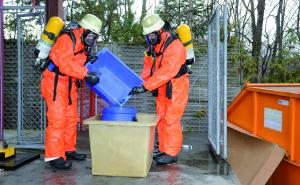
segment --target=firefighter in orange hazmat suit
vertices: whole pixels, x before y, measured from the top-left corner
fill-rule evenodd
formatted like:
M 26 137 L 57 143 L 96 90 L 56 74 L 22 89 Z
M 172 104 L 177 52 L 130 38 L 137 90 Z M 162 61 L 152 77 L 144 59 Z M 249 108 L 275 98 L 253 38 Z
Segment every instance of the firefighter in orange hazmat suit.
M 186 58 L 186 50 L 180 40 L 168 33 L 164 26 L 167 24 L 156 14 L 152 14 L 145 17 L 142 22 L 143 29 L 143 33 L 146 37 L 146 40 L 149 47 L 145 53 L 144 66 L 141 76 L 144 81 L 144 85 L 134 88 L 131 92 L 131 94 L 137 94 L 150 91 L 156 96 L 156 109 L 159 120 L 157 126 L 158 130 L 159 150 L 159 154 L 153 159 L 160 164 L 168 164 L 177 161 L 177 155 L 181 149 L 183 137 L 182 133 L 182 129 L 180 121 L 188 101 L 189 83 L 189 78 L 188 70 L 185 64 Z
M 95 85 L 99 80 L 95 73 L 90 73 L 84 66 L 88 59 L 89 61 L 91 55 L 87 52 L 87 48 L 91 48 L 96 41 L 100 32 L 102 22 L 95 16 L 87 13 L 78 23 L 78 27 L 71 30 L 72 34 L 63 33 L 59 36 L 50 53 L 49 58 L 55 66 L 54 70 L 50 71 L 48 68 L 42 73 L 41 92 L 47 106 L 47 123 L 45 145 L 45 161 L 50 163 L 50 165 L 58 169 L 66 169 L 71 168 L 72 164 L 71 161 L 65 159 L 82 160 L 86 159 L 86 155 L 77 153 L 75 147 L 76 143 L 77 131 L 78 112 L 77 101 L 78 97 L 77 90 L 76 81 L 84 79 L 90 84 Z

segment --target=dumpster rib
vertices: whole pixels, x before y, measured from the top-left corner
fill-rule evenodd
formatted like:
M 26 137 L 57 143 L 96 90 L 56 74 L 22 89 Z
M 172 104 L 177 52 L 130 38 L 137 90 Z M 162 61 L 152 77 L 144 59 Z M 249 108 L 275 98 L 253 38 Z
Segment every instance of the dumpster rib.
M 258 109 L 257 102 L 258 104 L 257 92 L 254 92 L 253 95 L 253 100 L 254 104 L 253 105 L 254 110 L 253 114 L 254 112 L 253 118 L 254 116 L 253 120 L 254 118 L 253 123 L 253 134 L 256 135 L 257 135 L 258 119 Z
M 291 124 L 291 132 L 290 130 L 291 134 L 291 161 L 294 161 L 295 159 L 295 150 L 296 144 L 295 146 L 296 134 L 296 118 L 295 120 L 296 114 L 296 100 L 292 98 L 290 98 L 291 105 L 290 106 L 290 114 L 291 114 L 290 116 L 291 120 L 290 118 Z

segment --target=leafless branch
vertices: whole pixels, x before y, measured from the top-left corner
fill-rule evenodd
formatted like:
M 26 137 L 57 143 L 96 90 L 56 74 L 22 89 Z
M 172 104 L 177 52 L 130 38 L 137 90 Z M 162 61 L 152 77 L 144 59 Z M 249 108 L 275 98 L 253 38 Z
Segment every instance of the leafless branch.
M 249 8 L 249 3 L 247 6 L 244 0 L 242 0 L 244 6 L 248 12 L 252 12 L 251 11 Z M 250 4 L 250 1 L 249 2 Z
M 253 42 L 248 36 L 241 32 L 237 31 L 234 32 L 238 34 L 239 34 L 244 38 L 250 43 L 252 44 Z

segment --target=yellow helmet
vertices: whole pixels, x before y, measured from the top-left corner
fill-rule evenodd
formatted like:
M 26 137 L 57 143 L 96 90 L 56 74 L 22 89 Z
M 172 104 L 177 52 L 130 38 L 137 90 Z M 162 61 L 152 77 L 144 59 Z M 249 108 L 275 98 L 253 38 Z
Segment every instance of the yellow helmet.
M 97 17 L 91 14 L 86 14 L 79 22 L 78 20 L 78 24 L 85 29 L 94 32 L 94 33 L 99 35 L 101 30 L 102 25 L 102 21 Z
M 160 15 L 155 14 L 152 14 L 145 16 L 142 21 L 141 23 L 143 27 L 143 34 L 146 35 L 155 31 L 158 31 L 164 26 L 165 22 L 158 16 Z

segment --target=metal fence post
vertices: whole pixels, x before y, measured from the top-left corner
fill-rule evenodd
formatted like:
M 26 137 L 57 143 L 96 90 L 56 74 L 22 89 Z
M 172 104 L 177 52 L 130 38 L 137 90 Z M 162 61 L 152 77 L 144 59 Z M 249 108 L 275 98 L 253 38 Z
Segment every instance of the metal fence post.
M 224 68 L 223 81 L 224 85 L 224 89 L 223 108 L 223 154 L 222 152 L 223 159 L 227 159 L 227 119 L 227 98 L 227 74 L 228 76 L 227 69 L 227 43 L 228 35 L 227 28 L 228 12 L 228 8 L 226 4 L 223 8 L 224 8 L 223 24 L 224 30 L 224 47 L 223 54 L 224 64 L 223 62 Z
M 21 59 L 22 55 L 21 50 L 21 41 L 20 22 L 20 18 L 21 17 L 17 16 L 17 44 L 18 62 L 18 101 L 17 105 L 18 103 L 17 111 L 18 109 L 17 116 L 17 140 L 18 142 L 22 140 L 21 136 L 21 132 L 22 116 L 22 81 L 21 83 L 22 79 L 21 64 L 22 66 Z
M 4 35 L 3 16 L 3 0 L 0 0 L 0 38 L 0 149 L 1 147 L 1 143 L 4 139 L 4 133 L 3 135 L 4 125 L 4 118 L 3 120 L 4 112 L 4 91 L 4 53 Z
M 219 156 L 220 152 L 220 113 L 220 103 L 221 99 L 220 94 L 220 85 L 221 87 L 220 80 L 220 41 L 220 7 L 217 7 L 216 18 L 216 40 L 217 40 L 216 47 L 217 48 L 216 51 L 215 56 L 216 54 L 216 89 L 217 93 L 216 110 L 217 111 L 216 116 L 217 134 L 216 138 L 217 138 L 216 142 L 217 146 L 216 151 Z

